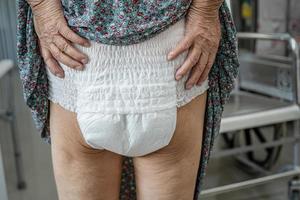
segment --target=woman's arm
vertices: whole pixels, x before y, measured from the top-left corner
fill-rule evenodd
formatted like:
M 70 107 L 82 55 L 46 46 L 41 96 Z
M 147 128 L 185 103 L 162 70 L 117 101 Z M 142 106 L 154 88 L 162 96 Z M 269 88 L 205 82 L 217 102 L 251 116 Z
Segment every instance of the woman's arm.
M 193 0 L 193 1 L 189 9 L 191 13 L 191 14 L 198 15 L 207 21 L 213 21 L 217 19 L 219 15 L 219 9 L 224 0 Z
M 66 20 L 63 14 L 62 6 L 60 0 L 26 0 L 32 9 L 34 22 L 34 27 L 39 39 L 39 45 L 42 56 L 46 64 L 49 68 L 52 73 L 62 78 L 64 77 L 64 72 L 60 65 L 59 65 L 58 61 L 70 67 L 78 69 L 82 69 L 84 64 L 88 63 L 88 57 L 72 46 L 71 42 L 80 44 L 87 47 L 90 45 L 88 40 L 79 36 L 69 28 Z
M 188 53 L 187 58 L 181 67 L 177 71 L 175 76 L 178 81 L 184 74 L 185 74 L 191 71 L 189 78 L 186 82 L 186 88 L 189 89 L 195 84 L 201 85 L 201 84 L 208 76 L 210 70 L 214 62 L 216 54 L 217 53 L 221 35 L 219 16 L 219 9 L 224 0 L 193 0 L 186 17 L 185 36 L 179 43 L 168 55 L 169 60 L 173 59 L 183 52 L 189 49 Z

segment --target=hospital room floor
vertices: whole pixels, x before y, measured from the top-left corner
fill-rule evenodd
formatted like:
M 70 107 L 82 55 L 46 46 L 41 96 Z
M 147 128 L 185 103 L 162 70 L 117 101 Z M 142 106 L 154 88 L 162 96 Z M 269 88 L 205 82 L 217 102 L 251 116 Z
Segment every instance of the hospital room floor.
M 244 169 L 246 168 L 239 164 L 233 156 L 218 158 L 214 158 L 210 160 L 208 167 L 207 174 L 204 180 L 206 184 L 204 189 L 207 189 L 237 182 L 249 180 L 256 178 L 263 177 L 260 174 L 252 175 L 245 170 Z M 283 179 L 278 179 L 275 181 L 254 186 L 235 191 L 232 191 L 215 196 L 209 197 L 204 197 L 203 200 L 264 200 L 287 200 L 288 193 L 288 182 L 291 178 L 285 178 Z M 283 147 L 280 157 L 278 161 L 272 168 L 272 172 L 275 172 L 288 164 L 291 164 L 291 156 L 283 156 L 286 155 L 292 155 L 291 148 L 287 147 Z M 218 138 L 214 151 L 220 146 L 219 144 L 223 141 Z
M 37 134 L 28 110 L 23 101 L 20 81 L 15 80 L 16 96 L 15 105 L 18 112 L 17 117 L 17 130 L 19 142 L 21 140 L 20 148 L 24 171 L 23 172 L 25 181 L 27 186 L 25 190 L 18 190 L 16 186 L 16 175 L 13 157 L 11 136 L 7 125 L 0 121 L 0 131 L 1 129 L 0 139 L 4 156 L 5 169 L 6 171 L 9 200 L 57 200 L 57 196 L 55 187 L 51 161 L 50 147 L 42 142 Z M 238 191 L 225 193 L 220 195 L 201 198 L 204 200 L 248 200 L 252 199 L 259 200 L 287 200 L 287 181 L 290 179 L 281 179 L 274 182 L 244 189 Z M 231 183 L 235 181 L 251 179 L 251 175 L 244 172 L 242 167 L 239 166 L 233 157 L 216 158 L 212 158 L 209 163 L 206 177 L 205 178 L 205 188 L 209 188 Z M 285 155 L 292 155 L 291 148 L 284 147 L 279 160 L 278 166 L 282 163 L 286 163 L 290 161 L 290 156 L 282 156 Z M 214 152 L 222 144 L 221 137 L 219 137 L 215 145 Z M 17 75 L 15 74 L 17 80 Z

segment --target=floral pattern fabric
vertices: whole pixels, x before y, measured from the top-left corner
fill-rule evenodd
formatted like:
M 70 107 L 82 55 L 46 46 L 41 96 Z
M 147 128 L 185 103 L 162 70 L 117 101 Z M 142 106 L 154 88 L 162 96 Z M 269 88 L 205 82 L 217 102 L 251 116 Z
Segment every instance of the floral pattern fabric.
M 91 3 L 90 0 L 61 0 L 64 10 L 64 15 L 66 18 L 70 27 L 79 34 L 91 40 L 107 44 L 116 45 L 126 45 L 140 42 L 166 29 L 167 27 L 176 22 L 184 16 L 192 1 L 193 0 L 158 0 L 154 1 L 144 0 L 118 0 L 114 1 L 108 0 L 96 0 Z
M 114 45 L 128 45 L 143 41 L 159 33 L 182 18 L 185 14 L 192 0 L 184 0 L 178 1 L 172 0 L 164 1 L 160 0 L 154 1 L 128 0 L 116 1 L 94 0 L 62 0 L 63 7 L 65 16 L 71 28 L 80 35 L 88 39 L 107 44 Z M 194 200 L 198 199 L 203 185 L 203 181 L 215 139 L 219 134 L 221 119 L 224 107 L 229 98 L 239 71 L 238 70 L 239 66 L 237 45 L 236 30 L 227 4 L 224 2 L 221 6 L 219 12 L 221 24 L 222 37 L 215 61 L 209 73 L 209 88 L 207 92 L 207 105 L 205 113 L 204 129 L 200 161 L 194 193 Z M 32 11 L 26 0 L 17 0 L 17 52 L 18 66 L 23 87 L 24 99 L 31 112 L 34 123 L 42 140 L 47 144 L 51 144 L 49 124 L 49 116 L 48 81 L 44 62 L 38 47 L 38 38 L 33 27 Z M 136 199 L 136 190 L 133 161 L 131 157 L 125 157 L 122 167 L 122 175 L 120 195 L 120 200 L 132 200 Z

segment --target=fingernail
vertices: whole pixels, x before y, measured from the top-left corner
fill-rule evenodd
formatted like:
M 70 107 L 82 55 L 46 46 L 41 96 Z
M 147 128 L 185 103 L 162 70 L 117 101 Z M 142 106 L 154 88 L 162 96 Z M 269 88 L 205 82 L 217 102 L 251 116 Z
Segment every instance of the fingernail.
M 81 66 L 77 66 L 76 69 L 78 70 L 82 70 L 84 68 Z
M 191 89 L 192 85 L 193 84 L 188 84 L 187 87 L 187 89 Z
M 85 48 L 86 47 L 90 47 L 90 43 L 89 42 L 85 42 L 87 43 L 84 43 Z
M 85 58 L 81 60 L 82 63 L 87 64 L 88 63 L 88 59 L 86 58 Z
M 176 76 L 177 81 L 178 80 L 182 78 L 182 76 L 183 75 L 179 74 L 177 75 Z
M 174 54 L 173 52 L 170 52 L 167 57 L 168 60 L 170 60 Z
M 60 78 L 63 78 L 63 74 L 59 73 L 56 73 L 55 75 Z

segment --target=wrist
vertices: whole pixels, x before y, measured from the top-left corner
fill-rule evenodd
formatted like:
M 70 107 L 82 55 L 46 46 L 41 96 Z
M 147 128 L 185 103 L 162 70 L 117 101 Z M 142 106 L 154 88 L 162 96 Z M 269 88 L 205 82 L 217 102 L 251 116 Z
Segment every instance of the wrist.
M 224 0 L 193 0 L 193 2 L 190 7 L 189 10 L 196 14 L 205 21 L 217 21 L 219 16 L 219 9 Z
M 58 0 L 27 0 L 27 1 L 31 8 L 33 13 L 33 15 L 40 17 L 47 16 L 49 16 L 49 14 L 54 13 L 57 15 L 61 10 L 62 12 L 61 2 Z

